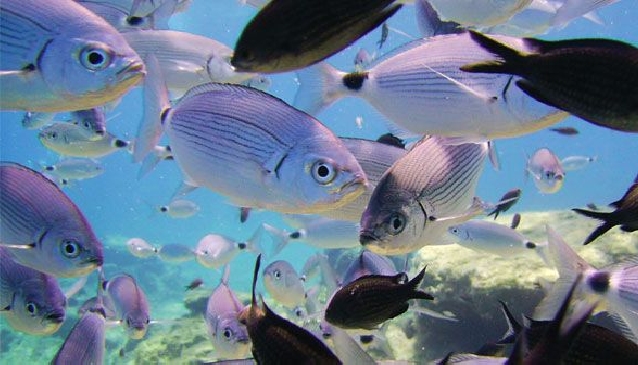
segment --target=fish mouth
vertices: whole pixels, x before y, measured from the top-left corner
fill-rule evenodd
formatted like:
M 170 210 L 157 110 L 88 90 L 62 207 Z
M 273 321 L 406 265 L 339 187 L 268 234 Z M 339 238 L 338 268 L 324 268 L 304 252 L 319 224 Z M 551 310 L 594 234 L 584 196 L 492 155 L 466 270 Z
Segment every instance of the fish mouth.
M 60 312 L 56 311 L 57 312 L 52 312 L 45 315 L 44 317 L 44 321 L 56 324 L 60 324 L 64 322 L 66 317 L 64 312 Z
M 349 181 L 342 185 L 339 191 L 341 195 L 345 195 L 355 193 L 360 190 L 360 193 L 362 193 L 364 189 L 368 187 L 368 183 L 365 176 L 357 175 L 355 178 Z
M 371 243 L 378 241 L 378 239 L 373 233 L 367 232 L 361 232 L 359 236 L 359 241 L 362 246 L 365 246 Z
M 95 256 L 91 255 L 93 256 L 88 257 L 81 261 L 82 264 L 85 264 L 89 266 L 93 265 L 98 266 L 102 266 L 103 264 L 103 258 L 100 254 L 100 256 L 96 255 Z
M 137 78 L 146 75 L 145 67 L 144 63 L 140 60 L 133 60 L 125 67 L 120 70 L 116 73 L 117 76 L 120 81 L 124 81 L 129 80 L 133 78 Z

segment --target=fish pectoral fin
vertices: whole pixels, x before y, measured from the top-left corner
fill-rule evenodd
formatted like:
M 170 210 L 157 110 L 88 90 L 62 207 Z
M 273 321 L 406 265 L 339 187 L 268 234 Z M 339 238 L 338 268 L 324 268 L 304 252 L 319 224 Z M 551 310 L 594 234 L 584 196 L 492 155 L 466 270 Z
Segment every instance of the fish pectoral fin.
M 472 205 L 466 210 L 456 215 L 453 215 L 441 217 L 431 217 L 430 220 L 438 222 L 444 222 L 452 224 L 461 223 L 466 221 L 478 215 L 483 214 L 485 210 L 490 209 L 489 205 L 485 203 L 478 197 L 474 197 Z

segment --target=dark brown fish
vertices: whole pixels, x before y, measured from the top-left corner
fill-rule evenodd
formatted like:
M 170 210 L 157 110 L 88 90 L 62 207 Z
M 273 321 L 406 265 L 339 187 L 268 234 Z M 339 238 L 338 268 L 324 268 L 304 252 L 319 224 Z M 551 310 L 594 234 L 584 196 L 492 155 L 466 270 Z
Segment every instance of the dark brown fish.
M 616 130 L 634 132 L 638 132 L 638 49 L 627 43 L 609 39 L 577 39 L 554 41 L 545 41 L 529 38 L 524 39 L 526 45 L 534 48 L 537 53 L 523 54 L 492 38 L 477 32 L 471 32 L 472 38 L 486 50 L 502 59 L 462 66 L 461 70 L 471 72 L 509 74 L 523 77 L 515 84 L 527 94 L 538 101 L 563 110 L 594 124 Z
M 409 307 L 408 299 L 422 299 L 433 300 L 433 296 L 417 289 L 424 276 L 425 266 L 418 275 L 408 282 L 406 273 L 401 273 L 394 276 L 370 275 L 361 277 L 343 287 L 334 294 L 325 312 L 325 320 L 334 325 L 347 329 L 357 328 L 366 329 L 374 329 L 387 320 L 395 317 L 407 311 Z
M 262 301 L 262 307 L 258 307 L 255 295 L 255 287 L 259 271 L 261 255 L 259 255 L 255 266 L 252 294 L 252 305 L 241 312 L 238 317 L 239 321 L 246 326 L 248 334 L 252 341 L 252 352 L 257 364 L 280 364 L 284 363 L 295 364 L 342 364 L 339 360 L 323 342 L 306 330 L 293 324 L 275 313 Z
M 612 212 L 600 212 L 574 208 L 573 211 L 591 218 L 602 220 L 604 222 L 599 227 L 586 238 L 584 245 L 589 244 L 603 234 L 610 230 L 613 226 L 620 225 L 621 230 L 627 232 L 633 232 L 638 230 L 638 182 L 634 182 L 625 193 L 623 197 L 619 200 L 609 205 L 617 209 Z
M 237 41 L 231 63 L 237 71 L 248 72 L 275 73 L 296 70 L 316 63 L 342 50 L 361 37 L 374 29 L 395 13 L 402 5 L 396 0 L 272 0 L 248 23 Z
M 570 127 L 557 127 L 553 128 L 549 128 L 550 131 L 552 131 L 556 132 L 560 134 L 567 135 L 574 135 L 579 134 L 579 132 L 576 128 Z
M 511 229 L 516 229 L 520 224 L 521 219 L 521 215 L 518 213 L 517 213 L 513 215 L 512 220 L 510 226 Z
M 189 290 L 193 290 L 203 285 L 204 281 L 200 278 L 196 278 L 198 279 L 194 279 L 189 285 L 185 286 L 185 290 L 187 291 Z
M 497 218 L 500 212 L 505 212 L 508 210 L 519 200 L 522 193 L 521 189 L 516 188 L 511 190 L 506 193 L 500 198 L 499 202 L 494 210 L 488 214 L 488 216 L 493 215 L 495 220 Z

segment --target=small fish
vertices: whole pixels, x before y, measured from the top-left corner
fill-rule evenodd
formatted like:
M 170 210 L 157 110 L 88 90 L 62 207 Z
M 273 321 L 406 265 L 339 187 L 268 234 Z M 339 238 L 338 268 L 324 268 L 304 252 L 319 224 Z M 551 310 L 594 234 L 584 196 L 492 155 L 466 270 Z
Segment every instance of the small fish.
M 355 57 L 354 62 L 355 69 L 360 71 L 364 69 L 366 67 L 372 62 L 373 58 L 364 48 L 361 48 L 357 53 Z
M 549 128 L 550 131 L 553 131 L 560 134 L 567 135 L 574 135 L 579 134 L 579 132 L 576 128 L 572 127 L 556 127 L 554 128 Z
M 520 233 L 505 225 L 483 220 L 471 220 L 457 225 L 449 226 L 448 232 L 456 237 L 459 245 L 475 250 L 482 251 L 504 257 L 510 257 L 519 255 L 529 251 L 534 251 L 543 258 L 545 245 L 532 242 Z
M 235 52 L 230 63 L 240 72 L 251 72 L 274 73 L 296 70 L 316 63 L 342 50 L 361 37 L 380 25 L 402 7 L 402 1 L 394 0 L 372 0 L 363 2 L 348 0 L 280 0 L 268 2 L 246 26 L 239 37 L 234 48 Z
M 352 328 L 371 329 L 376 328 L 387 320 L 406 312 L 409 307 L 408 299 L 419 299 L 434 300 L 433 296 L 417 289 L 425 274 L 425 268 L 423 268 L 418 275 L 409 281 L 405 273 L 401 273 L 394 276 L 372 275 L 361 277 L 338 290 L 332 297 L 325 311 L 325 320 L 334 325 L 346 329 Z
M 0 43 L 0 71 L 0 95 L 0 109 L 51 112 L 87 109 L 101 105 L 123 96 L 131 87 L 140 82 L 145 73 L 143 61 L 130 47 L 119 32 L 98 16 L 71 0 L 57 0 L 44 3 L 38 0 L 5 0 L 0 6 L 0 23 L 1 33 L 14 41 Z
M 185 289 L 186 291 L 193 290 L 203 285 L 204 283 L 204 281 L 200 278 L 195 278 L 190 284 L 185 286 Z
M 51 364 L 60 365 L 85 364 L 103 364 L 106 344 L 106 338 L 105 334 L 106 328 L 106 322 L 104 314 L 98 310 L 90 310 L 85 312 L 71 330 L 64 342 L 57 352 Z
M 134 256 L 140 258 L 147 258 L 158 254 L 158 249 L 150 244 L 144 240 L 140 238 L 132 238 L 127 241 L 127 247 L 130 253 Z
M 453 21 L 465 26 L 479 27 L 477 26 L 487 27 L 506 22 L 511 17 L 525 8 L 533 1 L 531 0 L 507 0 L 503 1 L 485 0 L 475 0 L 471 1 L 463 0 L 428 0 L 431 5 L 443 20 Z
M 547 148 L 540 148 L 532 156 L 528 158 L 525 169 L 526 173 L 532 176 L 535 185 L 540 192 L 546 194 L 552 194 L 557 192 L 562 188 L 565 174 L 560 161 L 556 155 L 552 151 Z
M 352 201 L 366 189 L 368 183 L 365 175 L 355 158 L 332 132 L 315 119 L 293 108 L 282 101 L 258 90 L 237 85 L 210 83 L 193 88 L 163 115 L 163 122 L 170 141 L 170 145 L 177 162 L 186 176 L 186 185 L 206 187 L 225 196 L 236 206 L 259 208 L 288 213 L 314 213 L 336 208 Z
M 381 29 L 381 36 L 379 40 L 379 41 L 376 42 L 378 46 L 378 49 L 381 49 L 383 45 L 386 41 L 388 37 L 389 31 L 389 27 L 387 24 L 387 22 L 383 22 Z
M 187 246 L 180 244 L 167 244 L 162 246 L 158 249 L 157 253 L 160 259 L 165 262 L 176 263 L 180 263 L 190 261 L 196 258 L 194 250 Z
M 239 321 L 246 326 L 248 334 L 252 341 L 252 353 L 258 364 L 275 364 L 281 362 L 283 358 L 286 362 L 295 363 L 342 364 L 339 360 L 325 344 L 311 333 L 299 327 L 273 312 L 263 300 L 261 308 L 257 304 L 255 289 L 259 272 L 261 255 L 257 259 L 254 272 L 252 291 L 252 304 L 241 311 L 238 317 Z
M 230 270 L 230 266 L 226 265 L 220 284 L 215 288 L 208 299 L 206 310 L 204 315 L 208 333 L 219 357 L 231 359 L 237 359 L 247 357 L 250 350 L 250 340 L 245 326 L 238 322 L 238 314 L 243 310 L 244 306 L 229 286 Z
M 5 248 L 0 245 L 0 314 L 13 329 L 33 335 L 49 335 L 55 333 L 64 323 L 66 316 L 66 298 L 55 277 L 15 262 L 11 253 Z
M 458 34 L 444 35 L 413 41 L 392 52 L 366 71 L 347 73 L 340 71 L 325 63 L 299 70 L 297 74 L 300 85 L 293 104 L 296 108 L 315 115 L 334 102 L 348 96 L 362 98 L 392 122 L 388 127 L 393 132 L 401 132 L 400 137 L 428 134 L 452 137 L 462 137 L 465 141 L 482 142 L 499 138 L 514 137 L 542 129 L 564 118 L 569 114 L 535 100 L 514 85 L 519 78 L 508 75 L 489 75 L 468 73 L 460 70 L 460 66 L 496 58 L 492 54 L 474 42 L 468 32 Z M 503 36 L 494 36 L 515 48 L 530 52 L 523 39 Z
M 84 128 L 89 136 L 89 140 L 95 141 L 104 138 L 107 132 L 106 129 L 106 117 L 104 107 L 101 106 L 85 110 L 80 110 L 71 112 L 71 122 Z
M 196 214 L 200 210 L 199 206 L 195 203 L 191 201 L 182 199 L 172 200 L 168 205 L 158 207 L 159 212 L 163 213 L 173 218 L 178 218 L 182 219 L 189 218 Z
M 245 241 L 238 241 L 226 236 L 214 234 L 209 234 L 203 237 L 198 243 L 194 251 L 197 262 L 208 268 L 219 268 L 230 263 L 240 252 L 249 251 L 257 253 L 261 253 L 261 249 L 259 243 L 261 236 L 261 228 L 258 228 L 255 232 L 252 237 Z
M 129 148 L 130 143 L 119 139 L 110 133 L 106 133 L 103 138 L 96 140 L 92 140 L 92 135 L 87 135 L 82 126 L 70 123 L 57 123 L 44 128 L 39 132 L 38 137 L 41 143 L 47 148 L 59 154 L 68 156 L 93 158 L 102 157 L 123 149 Z
M 511 220 L 510 228 L 513 230 L 517 229 L 520 224 L 521 220 L 521 216 L 519 213 L 515 213 L 512 217 L 512 222 Z
M 476 73 L 491 73 L 517 75 L 523 79 L 515 81 L 515 85 L 527 94 L 538 101 L 565 111 L 596 125 L 620 131 L 638 132 L 638 86 L 634 80 L 638 80 L 638 49 L 630 44 L 610 39 L 575 39 L 555 41 L 545 41 L 529 38 L 523 41 L 532 50 L 528 52 L 513 49 L 494 38 L 472 31 L 471 38 L 488 51 L 498 56 L 501 60 L 475 63 L 462 66 L 460 70 Z
M 282 260 L 278 260 L 269 264 L 264 270 L 262 274 L 264 285 L 271 297 L 286 308 L 293 309 L 300 307 L 305 307 L 306 299 L 306 294 L 304 286 L 304 282 L 298 275 L 295 269 L 289 262 Z
M 0 245 L 7 247 L 19 263 L 58 277 L 75 277 L 87 275 L 103 263 L 103 245 L 96 237 L 89 223 L 75 204 L 54 184 L 41 174 L 19 164 L 2 162 L 0 166 L 0 207 Z
M 627 190 L 621 199 L 610 204 L 615 210 L 612 212 L 601 212 L 591 211 L 575 208 L 571 210 L 591 218 L 602 220 L 604 222 L 598 228 L 587 237 L 584 243 L 586 245 L 592 242 L 615 226 L 620 224 L 620 229 L 625 232 L 633 232 L 638 230 L 638 181 L 635 181 Z
M 505 212 L 509 210 L 514 204 L 518 202 L 522 193 L 521 189 L 516 188 L 507 192 L 500 198 L 499 202 L 505 202 L 503 203 L 498 203 L 496 207 L 492 212 L 488 213 L 488 216 L 493 215 L 495 220 L 501 212 Z
M 119 275 L 103 283 L 105 295 L 109 302 L 113 304 L 118 319 L 124 325 L 128 332 L 130 338 L 138 340 L 145 336 L 150 319 L 150 311 L 146 296 L 133 277 L 129 275 Z
M 448 144 L 446 138 L 432 137 L 422 139 L 403 157 L 398 160 L 383 176 L 372 194 L 370 201 L 361 218 L 360 243 L 373 252 L 386 255 L 395 255 L 409 253 L 429 244 L 440 244 L 449 226 L 466 221 L 483 211 L 483 205 L 474 195 L 488 151 L 487 143 Z
M 48 124 L 52 123 L 57 113 L 30 112 L 26 112 L 21 122 L 22 126 L 27 129 L 38 129 Z
M 104 166 L 98 161 L 90 159 L 70 158 L 65 158 L 56 163 L 57 164 L 43 166 L 43 172 L 48 175 L 52 175 L 59 179 L 68 180 L 79 180 L 96 177 L 104 173 Z
M 565 296 L 577 276 L 582 276 L 582 280 L 577 285 L 573 300 L 576 304 L 581 302 L 598 303 L 596 310 L 609 312 L 614 320 L 628 337 L 635 339 L 638 334 L 638 317 L 636 313 L 638 309 L 638 270 L 638 260 L 634 257 L 601 269 L 596 268 L 589 264 L 576 253 L 554 230 L 547 226 L 549 256 L 558 270 L 559 277 L 545 297 L 535 309 L 533 318 L 538 321 L 543 321 L 552 319 Z
M 569 156 L 564 158 L 560 161 L 564 171 L 570 171 L 579 170 L 584 168 L 591 163 L 597 161 L 597 156 Z
M 267 224 L 263 224 L 264 229 L 272 238 L 275 243 L 275 248 L 273 254 L 277 254 L 291 241 L 300 241 L 309 245 L 322 249 L 346 248 L 359 247 L 358 238 L 359 224 L 355 222 L 338 220 L 314 215 L 285 215 L 283 220 L 297 228 L 291 232 L 277 229 Z

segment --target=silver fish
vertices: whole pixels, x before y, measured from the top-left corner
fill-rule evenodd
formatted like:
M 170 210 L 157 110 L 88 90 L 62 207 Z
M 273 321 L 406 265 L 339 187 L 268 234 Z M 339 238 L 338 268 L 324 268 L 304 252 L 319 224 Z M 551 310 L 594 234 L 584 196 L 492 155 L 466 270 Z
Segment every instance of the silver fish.
M 101 106 L 85 110 L 80 110 L 71 112 L 71 122 L 80 126 L 83 127 L 89 136 L 89 139 L 95 141 L 104 138 L 107 132 L 106 129 L 106 117 L 104 107 Z
M 293 105 L 314 115 L 324 108 L 342 97 L 351 96 L 362 98 L 394 123 L 391 128 L 398 127 L 415 134 L 432 134 L 454 137 L 461 136 L 469 141 L 483 141 L 499 138 L 514 137 L 544 128 L 565 118 L 568 114 L 557 109 L 538 102 L 523 92 L 515 83 L 520 78 L 507 75 L 485 74 L 471 74 L 458 69 L 467 62 L 475 62 L 495 59 L 494 55 L 476 45 L 468 33 L 437 36 L 409 43 L 372 66 L 368 71 L 346 74 L 325 63 L 298 71 L 300 85 Z M 528 51 L 528 47 L 523 39 L 501 36 L 493 36 L 515 48 Z
M 103 364 L 106 344 L 106 339 L 105 335 L 106 327 L 106 321 L 104 315 L 99 311 L 95 311 L 89 310 L 84 313 L 75 325 L 54 357 L 51 364 L 60 365 L 85 364 Z
M 128 331 L 129 337 L 133 339 L 140 339 L 145 336 L 150 320 L 150 310 L 145 294 L 136 282 L 134 278 L 128 275 L 120 275 L 111 279 L 104 283 L 104 290 L 106 297 L 115 310 L 118 318 Z
M 237 316 L 244 306 L 229 286 L 230 266 L 226 265 L 220 284 L 214 290 L 210 296 L 207 303 L 206 311 L 204 315 L 208 333 L 219 357 L 233 359 L 243 358 L 247 357 L 250 351 L 250 341 L 245 326 L 239 323 Z
M 21 122 L 23 127 L 27 129 L 37 129 L 51 123 L 57 114 L 57 113 L 30 112 L 29 112 L 26 112 Z
M 55 164 L 42 167 L 44 172 L 49 175 L 52 175 L 59 179 L 70 180 L 78 180 L 96 177 L 104 173 L 104 166 L 98 161 L 90 159 L 68 158 L 61 160 Z
M 93 136 L 87 134 L 83 127 L 72 123 L 56 123 L 42 129 L 39 133 L 38 137 L 41 143 L 47 148 L 55 152 L 63 155 L 79 157 L 102 157 L 129 147 L 129 142 L 118 139 L 113 135 L 107 132 L 102 139 L 92 140 Z
M 19 263 L 59 277 L 73 277 L 86 275 L 103 263 L 102 244 L 95 236 L 90 225 L 76 205 L 57 187 L 48 179 L 39 173 L 21 165 L 12 163 L 1 163 L 0 168 L 0 239 L 0 245 L 8 247 Z
M 438 0 L 428 0 L 429 2 L 443 20 L 453 21 L 461 24 L 465 26 L 490 26 L 506 22 L 510 18 L 515 14 L 521 11 L 530 4 L 532 0 Z
M 133 238 L 127 241 L 127 247 L 130 253 L 134 256 L 140 258 L 147 258 L 158 254 L 158 249 L 150 244 L 144 240 L 140 238 Z
M 289 309 L 301 308 L 305 307 L 306 299 L 306 294 L 303 281 L 298 275 L 295 269 L 289 262 L 282 260 L 277 260 L 268 265 L 264 270 L 262 274 L 265 286 L 268 292 L 273 299 Z
M 532 156 L 528 158 L 525 170 L 527 174 L 531 175 L 535 185 L 540 192 L 547 194 L 552 194 L 558 192 L 562 187 L 564 180 L 565 173 L 558 158 L 553 152 L 546 148 L 540 148 Z
M 178 96 L 182 95 L 185 91 L 195 86 L 210 82 L 231 83 L 241 83 L 252 78 L 257 75 L 253 73 L 237 73 L 229 63 L 233 53 L 233 49 L 214 39 L 190 33 L 170 30 L 150 30 L 138 32 L 128 32 L 123 35 L 135 51 L 141 55 L 153 54 L 157 59 L 168 89 Z
M 200 210 L 199 206 L 195 203 L 191 201 L 182 199 L 172 200 L 168 205 L 161 206 L 157 209 L 162 213 L 174 218 L 187 218 L 191 217 L 196 214 Z
M 398 272 L 393 262 L 385 256 L 379 255 L 364 249 L 359 256 L 351 262 L 342 278 L 342 285 L 346 285 L 363 276 L 372 275 L 395 276 Z
M 364 173 L 355 158 L 332 132 L 315 119 L 289 106 L 279 99 L 254 89 L 228 84 L 223 85 L 210 83 L 193 88 L 172 108 L 164 116 L 165 127 L 175 159 L 184 173 L 187 185 L 206 187 L 227 197 L 235 206 L 260 208 L 287 213 L 314 213 L 336 208 L 352 201 L 365 190 L 368 183 Z
M 158 249 L 157 253 L 159 257 L 163 261 L 173 263 L 180 263 L 189 261 L 194 260 L 196 256 L 194 251 L 189 247 L 179 244 L 167 244 L 162 246 Z
M 488 151 L 487 143 L 476 144 L 472 143 L 458 145 L 448 144 L 448 140 L 438 137 L 426 137 L 417 144 L 402 158 L 398 160 L 384 175 L 374 191 L 369 204 L 361 218 L 360 243 L 377 254 L 396 255 L 412 252 L 426 245 L 442 243 L 448 226 L 469 220 L 473 215 L 480 214 L 484 207 L 473 197 Z
M 591 163 L 597 160 L 597 156 L 583 156 L 575 155 L 573 156 L 569 156 L 562 159 L 560 161 L 563 171 L 570 171 L 583 169 Z
M 248 251 L 260 253 L 261 249 L 258 244 L 261 236 L 261 228 L 258 228 L 252 237 L 245 241 L 241 242 L 225 236 L 214 234 L 209 234 L 203 237 L 198 243 L 194 251 L 197 261 L 202 265 L 209 268 L 219 268 L 230 263 L 241 251 Z
M 4 40 L 0 45 L 0 93 L 3 97 L 0 101 L 0 109 L 51 112 L 86 109 L 102 105 L 123 96 L 129 89 L 140 81 L 145 74 L 143 62 L 118 32 L 104 20 L 72 0 L 56 0 L 44 2 L 37 0 L 4 0 L 0 6 L 0 28 Z
M 56 332 L 63 324 L 66 314 L 66 299 L 60 288 L 56 278 L 15 262 L 11 253 L 5 247 L 0 247 L 0 308 L 0 313 L 13 329 L 33 335 L 49 335 Z

